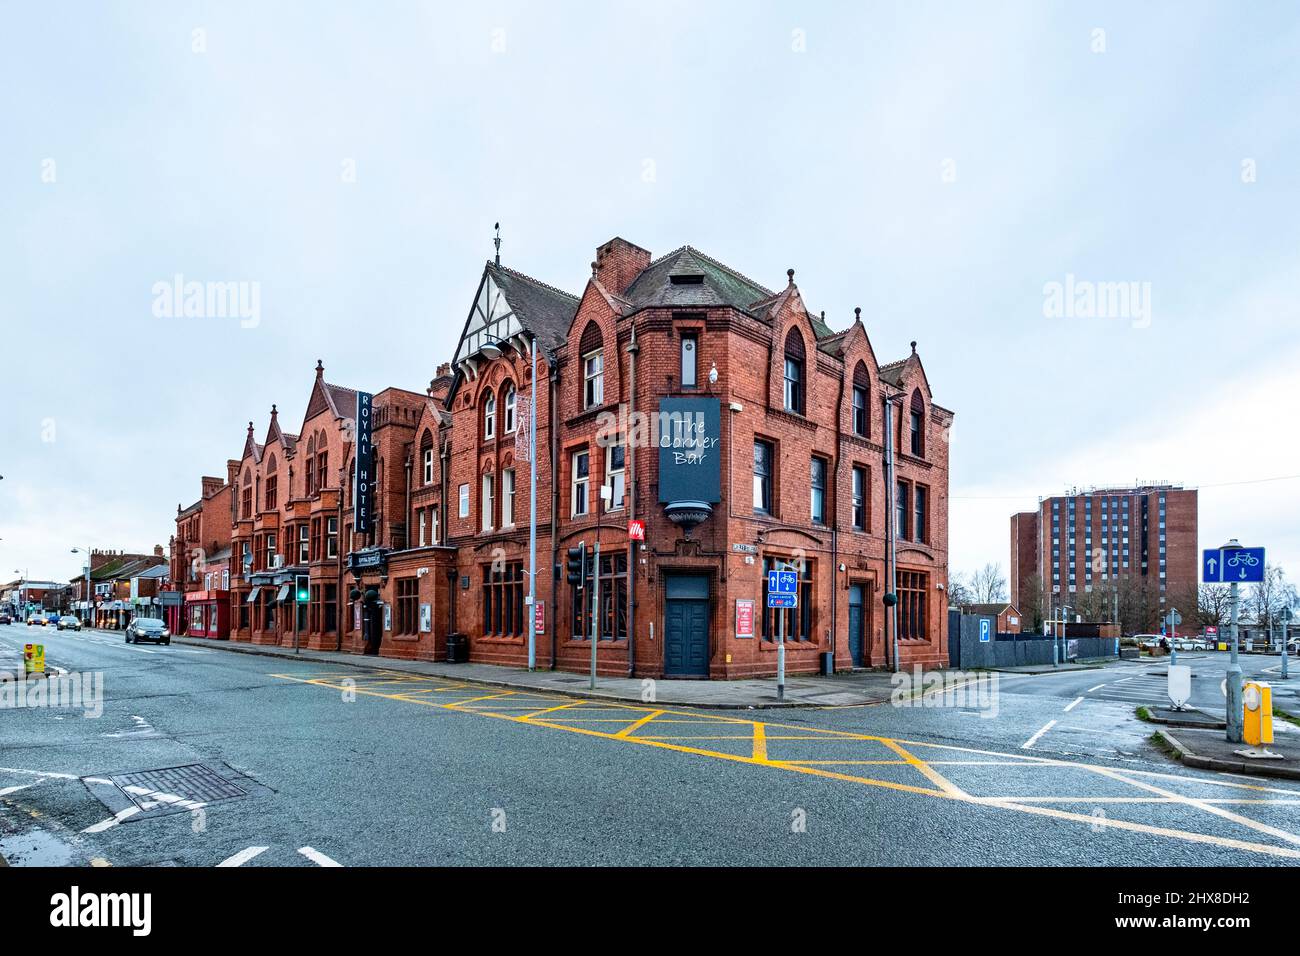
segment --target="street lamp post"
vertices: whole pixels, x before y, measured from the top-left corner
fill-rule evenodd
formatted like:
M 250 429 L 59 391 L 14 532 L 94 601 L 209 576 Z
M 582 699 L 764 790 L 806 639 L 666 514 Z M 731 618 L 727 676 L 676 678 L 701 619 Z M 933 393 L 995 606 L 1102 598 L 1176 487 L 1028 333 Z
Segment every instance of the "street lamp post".
M 1238 618 L 1239 592 L 1237 580 L 1230 581 L 1229 605 L 1230 613 L 1229 633 L 1230 663 L 1225 680 L 1226 704 L 1226 741 L 1234 743 L 1241 743 L 1243 739 L 1242 676 L 1238 653 Z M 1224 552 L 1235 552 L 1243 548 L 1235 537 L 1220 548 Z
M 1287 646 L 1288 640 L 1289 623 L 1293 617 L 1293 610 L 1288 606 L 1281 609 L 1279 617 L 1282 624 L 1281 647 L 1281 664 L 1280 677 L 1285 680 L 1289 678 L 1288 665 L 1288 650 Z
M 91 618 L 92 601 L 91 594 L 91 550 L 88 546 L 84 551 L 86 560 L 85 569 L 85 618 L 84 625 L 94 627 Z M 82 549 L 73 547 L 70 553 L 83 553 Z
M 1060 650 L 1062 663 L 1068 663 L 1068 658 L 1066 652 L 1066 638 L 1067 634 L 1066 627 L 1066 612 L 1073 609 L 1068 605 L 1062 605 L 1061 610 L 1061 622 L 1060 635 L 1061 645 Z M 1056 656 L 1056 641 L 1054 636 L 1054 661 Z

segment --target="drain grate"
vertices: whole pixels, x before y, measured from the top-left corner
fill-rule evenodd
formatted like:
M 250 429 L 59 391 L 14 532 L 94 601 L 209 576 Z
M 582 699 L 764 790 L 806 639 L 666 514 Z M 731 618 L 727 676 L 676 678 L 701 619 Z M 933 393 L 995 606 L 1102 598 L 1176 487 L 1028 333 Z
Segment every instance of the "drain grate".
M 83 781 L 92 794 L 114 814 L 125 819 L 144 819 L 167 814 L 190 811 L 217 803 L 272 792 L 268 788 L 225 764 L 213 762 L 82 777 Z
M 126 794 L 129 799 L 144 811 L 152 810 L 163 804 L 185 801 L 191 804 L 206 804 L 246 796 L 247 791 L 227 780 L 202 763 L 169 768 L 126 773 L 110 776 L 109 780 Z

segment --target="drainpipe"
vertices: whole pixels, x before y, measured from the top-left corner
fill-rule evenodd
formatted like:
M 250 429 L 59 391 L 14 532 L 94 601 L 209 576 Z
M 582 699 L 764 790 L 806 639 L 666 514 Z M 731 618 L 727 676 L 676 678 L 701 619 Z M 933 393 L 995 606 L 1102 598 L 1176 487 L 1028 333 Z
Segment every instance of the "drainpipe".
M 842 406 L 844 395 L 844 376 L 840 376 L 835 421 L 836 426 L 835 457 L 831 502 L 832 512 L 831 535 L 831 559 L 832 584 L 831 605 L 832 623 L 829 652 L 830 656 L 830 675 L 835 673 L 835 643 L 838 633 L 838 599 L 839 583 L 838 535 L 840 524 L 840 503 L 839 496 L 842 461 Z M 822 317 L 824 323 L 824 311 Z
M 404 544 L 406 549 L 411 549 L 411 534 L 413 526 L 411 506 L 411 493 L 413 458 L 413 454 L 408 454 L 405 463 L 405 539 Z
M 340 470 L 340 480 L 337 510 L 337 532 L 339 537 L 336 549 L 337 568 L 336 573 L 336 652 L 341 652 L 343 627 L 340 611 L 343 607 L 344 587 L 344 543 L 343 539 L 344 529 L 344 503 L 348 480 L 346 463 L 352 450 L 352 442 L 345 442 Z M 352 601 L 347 603 L 350 617 Z M 328 542 L 328 528 L 326 530 L 326 542 Z
M 893 396 L 886 393 L 884 415 L 886 446 L 885 468 L 886 474 L 886 546 L 885 579 L 886 593 L 897 596 L 896 577 L 896 516 L 894 512 L 895 481 L 894 466 Z M 885 639 L 891 661 L 891 670 L 899 672 L 897 638 L 897 604 L 885 607 Z
M 548 377 L 548 411 L 549 415 L 548 438 L 550 453 L 549 467 L 551 491 L 550 526 L 551 558 L 549 573 L 551 602 L 552 606 L 550 670 L 555 670 L 557 665 L 558 642 L 557 641 L 559 616 L 556 612 L 555 568 L 558 558 L 557 519 L 559 500 L 557 456 L 557 404 L 556 400 L 559 378 L 557 366 L 553 357 L 547 362 L 551 372 Z
M 633 323 L 630 342 L 626 350 L 629 356 L 629 416 L 629 434 L 624 434 L 625 462 L 627 481 L 626 493 L 629 523 L 636 518 L 635 454 L 630 441 L 636 406 L 636 361 L 639 348 L 636 339 L 636 329 Z M 635 591 L 634 586 L 635 574 L 636 542 L 629 537 L 627 545 L 628 557 L 627 595 L 628 659 L 627 673 L 629 677 L 633 677 L 635 662 Z

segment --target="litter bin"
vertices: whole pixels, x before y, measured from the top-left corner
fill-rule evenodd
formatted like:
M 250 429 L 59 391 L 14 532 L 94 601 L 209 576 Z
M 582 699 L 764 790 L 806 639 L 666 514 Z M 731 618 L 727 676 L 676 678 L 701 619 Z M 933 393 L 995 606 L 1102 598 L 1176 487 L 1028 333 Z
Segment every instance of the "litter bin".
M 821 664 L 821 669 L 820 671 L 823 676 L 830 676 L 834 674 L 833 652 L 823 652 L 820 654 Z
M 458 633 L 448 635 L 447 642 L 447 663 L 465 663 L 468 659 L 468 642 L 467 635 Z

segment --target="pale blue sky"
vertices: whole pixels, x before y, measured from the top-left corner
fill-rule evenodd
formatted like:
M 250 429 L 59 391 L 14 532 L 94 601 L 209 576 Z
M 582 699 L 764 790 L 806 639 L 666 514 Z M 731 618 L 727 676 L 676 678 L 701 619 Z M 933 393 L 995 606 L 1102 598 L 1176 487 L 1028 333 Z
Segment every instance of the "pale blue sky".
M 1300 14 L 1292 3 L 453 4 L 300 2 L 3 2 L 0 8 L 0 306 L 5 350 L 0 397 L 0 580 L 16 567 L 63 579 L 78 571 L 72 545 L 140 549 L 167 542 L 177 504 L 197 498 L 200 473 L 221 474 L 252 418 L 261 436 L 272 401 L 296 431 L 319 356 L 331 381 L 374 391 L 391 384 L 420 390 L 452 352 L 498 219 L 504 226 L 503 262 L 578 292 L 597 244 L 619 234 L 659 254 L 689 242 L 773 288 L 792 266 L 807 304 L 842 329 L 859 305 L 881 361 L 903 356 L 916 338 L 938 401 L 958 413 L 953 439 L 952 568 L 1007 561 L 1007 515 L 1067 486 L 1162 478 L 1198 485 L 1300 474 L 1294 424 L 1300 351 Z M 1300 577 L 1299 481 L 1204 489 L 1200 529 L 1206 546 L 1231 535 L 1264 546 Z M 173 277 L 260 282 L 261 321 L 155 318 L 150 288 Z M 1151 283 L 1152 320 L 1045 318 L 1042 286 L 1066 278 Z M 194 29 L 205 30 L 206 52 L 192 51 Z M 1256 182 L 1242 182 L 1243 160 L 1255 162 Z

